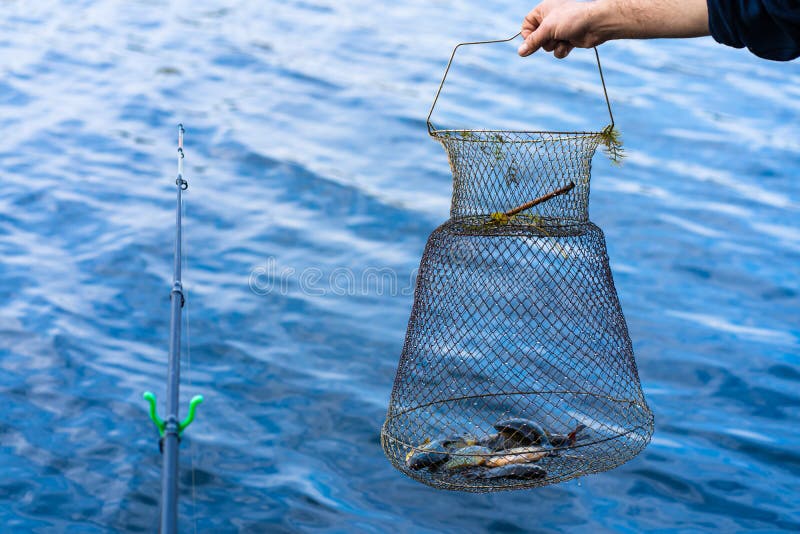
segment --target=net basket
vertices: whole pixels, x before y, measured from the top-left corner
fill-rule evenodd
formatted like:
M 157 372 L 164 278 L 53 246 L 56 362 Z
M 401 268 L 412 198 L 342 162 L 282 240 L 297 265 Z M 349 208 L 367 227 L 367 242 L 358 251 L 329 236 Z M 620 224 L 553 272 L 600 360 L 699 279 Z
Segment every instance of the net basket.
M 654 418 L 643 396 L 628 331 L 611 274 L 603 232 L 587 218 L 591 161 L 598 146 L 606 141 L 608 129 L 596 132 L 535 132 L 488 130 L 440 130 L 433 127 L 428 116 L 429 131 L 445 148 L 453 174 L 451 218 L 431 234 L 422 257 L 407 334 L 381 436 L 383 449 L 394 466 L 414 479 L 437 488 L 479 492 L 540 486 L 614 468 L 638 454 L 650 442 Z

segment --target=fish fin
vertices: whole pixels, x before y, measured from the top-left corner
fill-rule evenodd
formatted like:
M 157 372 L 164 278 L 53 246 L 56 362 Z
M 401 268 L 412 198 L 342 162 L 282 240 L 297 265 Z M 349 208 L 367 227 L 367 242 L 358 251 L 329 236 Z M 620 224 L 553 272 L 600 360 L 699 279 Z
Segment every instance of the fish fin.
M 587 427 L 583 424 L 579 424 L 568 436 L 568 438 L 570 445 L 574 445 L 577 440 L 577 434 L 581 431 Z

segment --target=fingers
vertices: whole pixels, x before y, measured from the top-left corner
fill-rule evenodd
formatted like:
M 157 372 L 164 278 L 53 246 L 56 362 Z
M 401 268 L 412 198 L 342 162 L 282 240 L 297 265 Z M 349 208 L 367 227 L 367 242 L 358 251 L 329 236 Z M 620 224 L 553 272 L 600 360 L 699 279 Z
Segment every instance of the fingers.
M 547 26 L 543 25 L 540 25 L 528 35 L 522 45 L 518 49 L 518 54 L 523 57 L 526 57 L 535 52 L 544 45 L 549 45 L 552 40 L 552 34 L 548 30 Z
M 559 41 L 554 50 L 554 56 L 559 59 L 565 59 L 568 55 L 574 48 L 569 42 L 563 41 Z
M 532 32 L 518 50 L 519 56 L 526 57 L 541 49 L 547 52 L 553 52 L 555 57 L 559 59 L 566 58 L 575 47 L 570 42 L 566 41 L 556 40 L 551 37 L 544 37 L 541 28 L 535 32 Z
M 527 38 L 530 33 L 536 30 L 539 26 L 541 22 L 542 18 L 538 5 L 537 8 L 535 8 L 528 13 L 524 19 L 522 24 L 521 31 L 523 38 Z
M 578 38 L 576 42 L 575 37 L 581 37 L 579 28 L 575 27 L 575 21 L 581 13 L 586 13 L 588 4 L 579 3 L 569 0 L 545 0 L 527 14 L 523 21 L 521 32 L 524 42 L 518 49 L 518 54 L 523 57 L 527 57 L 540 49 L 553 53 L 559 59 L 567 57 L 576 45 L 584 46 Z M 560 39 L 555 38 L 558 32 Z
M 518 50 L 518 54 L 523 57 L 526 57 L 541 49 L 547 52 L 553 52 L 555 57 L 559 59 L 565 59 L 574 48 L 574 45 L 568 41 L 555 39 L 552 30 L 548 24 L 539 24 L 535 30 L 530 31 L 528 35 L 524 36 L 525 40 Z

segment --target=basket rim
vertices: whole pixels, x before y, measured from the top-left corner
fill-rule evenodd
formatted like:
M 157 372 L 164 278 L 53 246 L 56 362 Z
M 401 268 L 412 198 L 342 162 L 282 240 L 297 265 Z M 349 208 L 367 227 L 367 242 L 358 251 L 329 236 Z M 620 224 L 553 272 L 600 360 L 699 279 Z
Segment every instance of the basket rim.
M 381 431 L 381 441 L 382 447 L 390 462 L 396 469 L 415 480 L 431 487 L 449 490 L 481 493 L 534 488 L 562 482 L 587 475 L 599 473 L 611 470 L 630 461 L 645 449 L 651 441 L 654 428 L 653 417 L 651 413 L 648 424 L 640 425 L 624 433 L 606 439 L 565 448 L 553 449 L 557 451 L 564 450 L 574 450 L 587 445 L 596 445 L 600 443 L 617 440 L 640 429 L 645 431 L 646 437 L 637 446 L 628 450 L 628 454 L 613 456 L 611 462 L 598 465 L 582 456 L 574 456 L 573 458 L 583 460 L 588 467 L 583 469 L 552 475 L 548 474 L 545 478 L 519 482 L 498 484 L 482 483 L 472 480 L 467 483 L 453 480 L 435 473 L 428 477 L 409 469 L 404 463 L 400 462 L 397 456 L 389 451 L 389 441 L 401 447 L 416 449 L 416 447 L 410 447 L 402 441 L 385 431 L 385 424 Z
M 606 464 L 598 465 L 589 461 L 589 469 L 558 474 L 540 479 L 499 484 L 480 483 L 473 480 L 468 484 L 443 477 L 437 476 L 426 477 L 415 471 L 409 469 L 404 465 L 396 461 L 396 457 L 392 455 L 387 455 L 391 464 L 399 471 L 412 479 L 430 487 L 452 491 L 458 491 L 472 493 L 482 493 L 531 489 L 559 483 L 589 475 L 596 474 L 612 470 L 632 460 L 644 450 L 652 439 L 652 435 L 637 449 L 631 450 L 632 454 L 614 457 L 613 461 Z
M 462 128 L 442 129 L 434 128 L 429 131 L 429 135 L 437 140 L 444 139 L 464 142 L 487 143 L 496 143 L 496 140 L 485 138 L 479 138 L 475 139 L 462 137 L 464 133 L 485 134 L 509 134 L 537 136 L 558 136 L 554 138 L 524 139 L 512 139 L 503 141 L 510 144 L 521 143 L 553 142 L 595 137 L 600 138 L 603 134 L 603 130 L 595 131 L 562 131 L 540 130 L 513 130 L 491 129 L 472 129 Z

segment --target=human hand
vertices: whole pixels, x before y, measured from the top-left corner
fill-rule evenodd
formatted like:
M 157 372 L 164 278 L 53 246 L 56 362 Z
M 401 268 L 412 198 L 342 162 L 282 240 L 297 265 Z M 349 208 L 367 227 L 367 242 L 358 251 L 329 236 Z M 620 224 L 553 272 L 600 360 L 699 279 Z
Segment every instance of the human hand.
M 520 56 L 526 57 L 540 49 L 551 52 L 558 58 L 565 58 L 575 47 L 590 48 L 598 45 L 605 41 L 594 18 L 597 14 L 597 2 L 581 2 L 573 0 L 545 0 L 528 13 L 523 22 L 521 33 L 525 41 L 519 48 L 518 52 Z
M 612 39 L 681 38 L 709 35 L 709 18 L 707 0 L 596 0 L 592 1 L 568 0 L 544 0 L 527 15 L 523 23 L 521 33 L 525 41 L 518 51 L 521 56 L 527 56 L 541 49 L 553 53 L 558 58 L 565 58 L 575 47 L 590 48 Z

